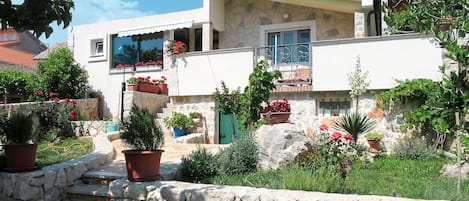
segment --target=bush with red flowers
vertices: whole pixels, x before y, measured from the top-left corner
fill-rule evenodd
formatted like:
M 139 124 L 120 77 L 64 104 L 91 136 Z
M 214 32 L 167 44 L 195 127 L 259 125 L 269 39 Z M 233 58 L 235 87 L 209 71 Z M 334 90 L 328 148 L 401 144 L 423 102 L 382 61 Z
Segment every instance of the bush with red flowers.
M 166 44 L 166 53 L 169 54 L 178 54 L 185 53 L 186 44 L 184 42 L 180 41 L 170 41 L 170 42 Z
M 287 99 L 283 98 L 285 99 L 280 100 L 276 100 L 274 101 L 270 104 L 263 108 L 262 113 L 275 112 L 289 112 L 291 111 L 291 107 L 290 104 Z

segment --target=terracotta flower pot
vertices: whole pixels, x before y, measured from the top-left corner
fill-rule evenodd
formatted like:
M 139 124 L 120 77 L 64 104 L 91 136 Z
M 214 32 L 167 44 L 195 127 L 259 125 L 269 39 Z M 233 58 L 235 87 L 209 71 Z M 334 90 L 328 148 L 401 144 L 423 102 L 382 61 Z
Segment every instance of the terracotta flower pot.
M 274 112 L 270 113 L 262 113 L 263 118 L 266 120 L 269 125 L 282 123 L 286 123 L 288 120 L 291 113 L 289 112 Z
M 160 89 L 157 85 L 142 83 L 140 84 L 139 85 L 139 91 L 144 92 L 158 94 L 160 93 Z
M 374 153 L 378 153 L 379 151 L 379 146 L 380 140 L 369 140 L 371 139 L 367 140 L 369 145 L 370 145 L 370 151 Z
M 128 84 L 127 86 L 127 90 L 130 91 L 138 91 L 138 86 L 140 85 L 136 84 Z
M 4 146 L 7 166 L 5 170 L 12 172 L 24 172 L 34 170 L 36 167 L 35 163 L 37 151 L 37 144 L 9 144 Z
M 168 95 L 168 88 L 166 83 L 161 83 L 159 84 L 158 85 L 158 86 L 160 89 L 161 94 L 164 95 Z
M 127 174 L 128 180 L 134 182 L 141 182 L 159 180 L 162 178 L 159 172 L 160 168 L 160 164 L 161 156 L 164 151 L 165 150 L 147 151 L 129 150 L 125 150 L 121 152 L 124 153 L 125 158 L 126 162 Z

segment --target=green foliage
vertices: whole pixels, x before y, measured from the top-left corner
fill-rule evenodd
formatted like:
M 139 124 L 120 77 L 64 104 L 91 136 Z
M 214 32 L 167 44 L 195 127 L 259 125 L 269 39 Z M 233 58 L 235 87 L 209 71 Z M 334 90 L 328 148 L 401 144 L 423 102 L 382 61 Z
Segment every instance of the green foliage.
M 32 30 L 38 39 L 44 32 L 47 38 L 53 31 L 53 30 L 50 24 L 55 21 L 60 25 L 63 23 L 63 29 L 68 26 L 72 19 L 71 9 L 74 8 L 74 3 L 70 0 L 47 0 L 35 1 L 27 0 L 20 4 L 14 4 L 14 1 L 6 0 L 0 0 L 0 27 L 4 29 L 11 27 L 15 28 L 19 32 L 30 30 Z
M 172 116 L 170 119 L 166 119 L 165 122 L 167 125 L 175 128 L 182 129 L 191 127 L 193 125 L 193 121 L 191 118 L 184 114 L 176 112 L 174 112 L 173 111 Z
M 58 137 L 73 137 L 74 135 L 73 130 L 71 126 L 71 121 L 75 121 L 78 120 L 79 114 L 76 100 L 65 99 L 62 101 L 54 96 L 49 96 L 52 94 L 37 93 L 35 99 L 39 99 L 37 107 L 33 109 L 36 114 L 39 118 L 39 126 L 35 134 L 35 139 L 40 140 L 44 139 L 51 132 L 56 133 Z M 42 101 L 44 100 L 48 100 L 50 99 L 54 99 L 54 101 Z
M 198 112 L 190 112 L 189 116 L 194 119 L 194 118 L 198 118 L 202 117 L 202 113 Z
M 334 127 L 337 129 L 341 130 L 350 134 L 353 136 L 353 139 L 357 139 L 359 134 L 367 132 L 373 129 L 376 123 L 377 122 L 375 122 L 368 118 L 368 116 L 357 113 L 351 113 L 353 114 L 348 114 L 342 117 L 341 117 L 339 121 L 334 123 Z
M 424 104 L 429 98 L 434 93 L 440 90 L 439 84 L 429 79 L 425 79 L 421 78 L 421 79 L 406 80 L 402 81 L 397 81 L 398 85 L 397 86 L 379 94 L 377 97 L 383 101 L 383 107 L 393 110 L 394 109 L 399 109 L 399 106 L 412 104 L 413 105 L 420 106 Z
M 32 132 L 32 117 L 30 114 L 26 114 L 22 112 L 12 112 L 9 118 L 3 123 L 6 123 L 2 125 L 4 133 L 8 142 L 16 144 L 20 144 L 27 143 L 28 140 L 31 140 Z
M 254 140 L 251 137 L 243 136 L 241 138 L 236 140 L 228 147 L 220 151 L 217 157 L 219 165 L 219 174 L 223 175 L 226 174 L 237 174 L 242 173 L 251 172 L 256 170 L 259 159 L 258 152 L 258 148 Z
M 381 133 L 375 132 L 370 132 L 366 134 L 365 133 L 365 138 L 369 140 L 380 140 L 385 136 Z
M 88 75 L 86 70 L 80 67 L 80 65 L 75 63 L 72 52 L 67 48 L 60 48 L 50 53 L 48 59 L 45 60 L 39 63 L 38 68 L 39 76 L 37 82 L 37 89 L 46 92 L 55 92 L 59 98 L 84 98 L 88 89 Z
M 121 135 L 121 139 L 126 143 L 132 146 L 137 150 L 145 150 L 152 151 L 156 150 L 164 144 L 164 134 L 160 126 L 156 124 L 153 116 L 149 112 L 146 108 L 139 108 L 134 104 L 131 109 L 130 117 L 123 122 L 123 131 Z
M 26 100 L 28 96 L 32 94 L 32 86 L 34 74 L 32 73 L 27 73 L 20 70 L 2 70 L 0 73 L 0 101 L 4 101 L 7 95 L 15 95 L 21 97 L 21 99 Z M 12 102 L 12 101 L 7 99 L 7 102 Z
M 192 152 L 189 156 L 182 158 L 181 169 L 184 181 L 193 182 L 200 182 L 208 178 L 215 176 L 217 173 L 217 161 L 216 157 L 209 153 L 204 147 L 198 146 L 196 150 Z
M 41 142 L 38 146 L 37 157 L 36 161 L 39 167 L 42 167 L 54 164 L 68 161 L 83 156 L 92 152 L 94 148 L 92 140 L 83 140 L 68 138 L 70 139 L 65 139 L 58 142 L 59 143 L 52 144 L 47 141 Z
M 269 71 L 269 66 L 266 60 L 261 60 L 250 75 L 249 78 L 249 84 L 244 90 L 244 94 L 240 100 L 240 103 L 242 106 L 238 116 L 237 116 L 240 123 L 243 127 L 247 129 L 250 134 L 255 127 L 257 122 L 261 119 L 262 103 L 269 103 L 269 99 L 271 90 L 275 89 L 276 87 L 273 81 L 282 77 L 281 73 L 278 71 Z
M 398 141 L 394 148 L 394 153 L 398 158 L 403 159 L 419 160 L 426 159 L 430 159 L 434 157 L 433 150 L 430 146 L 427 145 L 424 141 L 417 138 L 403 138 Z
M 217 88 L 214 96 L 215 100 L 215 106 L 218 111 L 223 114 L 236 114 L 240 111 L 241 107 L 239 100 L 241 96 L 240 89 L 235 90 L 230 92 L 229 88 L 226 85 L 224 81 L 222 81 L 221 84 L 221 90 Z

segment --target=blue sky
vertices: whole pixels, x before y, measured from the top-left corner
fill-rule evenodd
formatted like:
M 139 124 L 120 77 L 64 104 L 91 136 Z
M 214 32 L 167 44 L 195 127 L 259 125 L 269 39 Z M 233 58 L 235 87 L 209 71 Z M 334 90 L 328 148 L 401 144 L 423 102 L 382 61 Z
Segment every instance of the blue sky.
M 202 0 L 74 0 L 75 8 L 72 12 L 72 19 L 71 26 L 75 25 L 79 25 L 112 20 L 138 17 L 165 13 L 186 10 L 202 7 Z M 41 41 L 50 46 L 51 46 L 57 42 L 65 42 L 67 39 L 67 31 L 53 23 L 54 31 L 49 38 L 46 39 L 44 35 L 40 37 Z M 12 2 L 20 3 L 23 1 L 21 0 L 15 0 Z

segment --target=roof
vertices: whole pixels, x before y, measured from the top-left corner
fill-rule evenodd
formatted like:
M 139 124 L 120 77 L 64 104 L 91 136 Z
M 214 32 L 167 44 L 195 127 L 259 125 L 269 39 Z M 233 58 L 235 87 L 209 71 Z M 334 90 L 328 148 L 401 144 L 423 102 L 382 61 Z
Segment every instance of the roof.
M 66 48 L 67 46 L 68 45 L 64 42 L 62 43 L 57 43 L 52 46 L 52 47 L 45 50 L 41 52 L 35 56 L 34 57 L 33 59 L 36 60 L 43 60 L 47 59 L 49 54 L 53 51 L 60 48 Z
M 0 62 L 7 63 L 14 65 L 18 65 L 30 67 L 34 67 L 37 65 L 37 61 L 33 60 L 34 54 L 29 53 L 18 50 L 13 49 L 8 47 L 8 45 L 10 45 L 15 42 L 10 41 L 8 42 L 1 42 L 0 45 Z

